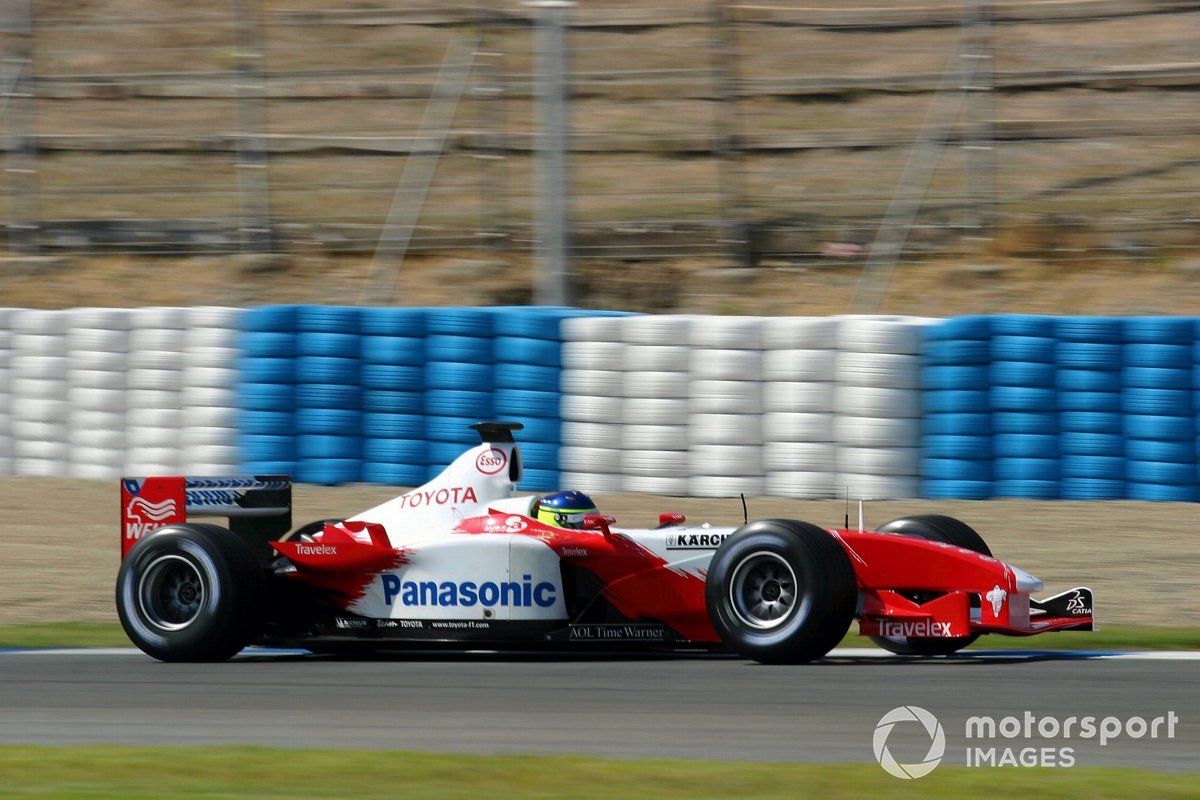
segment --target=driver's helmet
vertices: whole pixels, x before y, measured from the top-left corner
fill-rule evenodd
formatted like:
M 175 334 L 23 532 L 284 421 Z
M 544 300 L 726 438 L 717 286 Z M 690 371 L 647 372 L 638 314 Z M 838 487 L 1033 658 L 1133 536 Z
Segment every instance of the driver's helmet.
M 534 502 L 533 516 L 542 523 L 553 526 L 572 529 L 583 529 L 585 515 L 599 513 L 591 498 L 579 491 L 571 490 L 556 492 L 545 496 Z

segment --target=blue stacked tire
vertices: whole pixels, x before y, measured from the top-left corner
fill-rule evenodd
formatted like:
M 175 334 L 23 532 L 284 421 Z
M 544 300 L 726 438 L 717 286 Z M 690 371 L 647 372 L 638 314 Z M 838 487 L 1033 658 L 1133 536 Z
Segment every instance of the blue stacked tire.
M 561 479 L 558 452 L 561 445 L 561 382 L 563 338 L 561 330 L 562 320 L 583 313 L 573 309 L 521 307 L 497 310 L 495 318 L 495 412 L 498 418 L 521 423 L 525 426 L 520 435 L 523 477 L 518 489 L 532 491 L 550 491 L 560 488 Z
M 1136 317 L 1125 320 L 1121 395 L 1125 444 L 1127 497 L 1140 500 L 1190 502 L 1200 497 L 1197 474 L 1196 432 L 1193 381 L 1194 362 L 1195 322 L 1191 317 Z
M 1061 459 L 1061 495 L 1063 499 L 1078 500 L 1122 499 L 1126 496 L 1122 398 L 1124 360 L 1124 323 L 1120 318 L 1083 316 L 1057 318 L 1054 329 L 1058 340 L 1056 352 Z
M 360 325 L 359 308 L 328 306 L 303 306 L 298 308 L 296 320 L 296 445 L 297 463 L 296 478 L 299 482 L 332 485 L 361 481 L 362 467 Z
M 249 309 L 239 317 L 237 376 L 234 395 L 238 409 L 238 446 L 240 467 L 249 474 L 278 474 L 295 475 L 297 470 L 295 396 L 295 361 L 298 306 L 276 305 Z
M 361 433 L 363 437 L 362 481 L 404 487 L 418 486 L 425 482 L 430 464 L 429 444 L 426 438 L 425 391 L 425 358 L 426 310 L 410 308 L 363 308 L 360 317 L 360 348 L 362 399 Z
M 489 308 L 435 308 L 426 311 L 424 410 L 427 416 L 427 438 L 430 443 L 427 479 L 434 477 L 468 447 L 479 442 L 477 433 L 468 426 L 493 417 L 494 325 L 497 312 Z
M 994 435 L 993 448 L 994 492 L 996 496 L 1037 499 L 1056 499 L 1061 493 L 1061 476 L 1056 351 L 1055 321 L 1052 317 L 1029 315 L 1000 315 L 992 320 L 990 380 L 990 403 Z
M 989 395 L 991 354 L 992 320 L 984 316 L 968 316 L 949 319 L 924 328 L 922 346 L 922 386 L 921 495 L 927 498 L 986 499 L 994 493 L 991 444 L 992 418 Z

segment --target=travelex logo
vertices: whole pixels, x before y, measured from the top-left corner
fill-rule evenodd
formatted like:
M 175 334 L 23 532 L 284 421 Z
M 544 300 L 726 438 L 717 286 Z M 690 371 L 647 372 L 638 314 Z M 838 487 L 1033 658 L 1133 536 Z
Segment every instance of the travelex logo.
M 467 581 L 403 581 L 396 575 L 386 574 L 381 577 L 385 603 L 390 606 L 398 602 L 405 607 L 473 607 L 477 605 L 487 608 L 496 607 L 533 607 L 550 608 L 557 602 L 557 590 L 555 585 L 545 581 L 534 583 L 531 575 L 523 575 L 521 581 L 487 581 L 483 582 Z
M 945 733 L 939 721 L 932 713 L 918 706 L 901 706 L 891 710 L 882 717 L 876 727 L 873 738 L 873 748 L 876 759 L 882 768 L 893 776 L 906 780 L 920 778 L 932 772 L 941 761 L 945 753 Z M 899 763 L 888 748 L 887 741 L 894 728 L 901 723 L 917 723 L 923 726 L 930 739 L 930 746 L 925 756 L 919 763 Z

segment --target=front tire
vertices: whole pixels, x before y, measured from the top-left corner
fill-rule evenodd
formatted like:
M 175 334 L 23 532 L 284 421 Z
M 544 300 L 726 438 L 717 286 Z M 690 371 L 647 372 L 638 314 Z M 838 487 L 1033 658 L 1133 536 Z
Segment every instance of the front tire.
M 981 536 L 967 524 L 953 517 L 935 514 L 926 514 L 900 518 L 886 523 L 878 528 L 879 532 L 900 534 L 950 544 L 990 556 L 992 552 Z M 898 655 L 911 655 L 930 656 L 949 655 L 962 649 L 978 639 L 978 633 L 964 637 L 940 638 L 871 636 L 871 641 L 881 648 Z M 917 597 L 922 602 L 933 599 Z
M 824 656 L 843 638 L 852 620 L 857 602 L 857 588 L 853 568 L 844 550 L 828 532 L 808 523 L 786 520 L 762 520 L 742 527 L 724 541 L 713 556 L 706 582 L 706 602 L 710 619 L 723 644 L 740 655 L 765 663 L 804 663 Z
M 244 648 L 259 630 L 264 579 L 262 569 L 247 544 L 230 531 L 215 525 L 179 524 L 158 529 L 139 542 L 124 559 L 117 575 L 116 604 L 121 624 L 132 641 L 147 654 L 166 662 L 205 662 L 225 660 Z

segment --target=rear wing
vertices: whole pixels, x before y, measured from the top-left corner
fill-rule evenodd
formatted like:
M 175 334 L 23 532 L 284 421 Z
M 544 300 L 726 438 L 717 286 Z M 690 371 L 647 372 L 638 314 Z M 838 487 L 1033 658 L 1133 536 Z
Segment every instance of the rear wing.
M 191 521 L 194 517 L 225 517 L 228 521 L 228 528 L 245 539 L 258 554 L 265 556 L 270 552 L 266 541 L 278 538 L 289 531 L 292 525 L 292 484 L 289 476 L 265 475 L 230 477 L 200 477 L 170 476 L 120 479 L 121 553 L 122 560 L 143 536 L 163 526 Z

